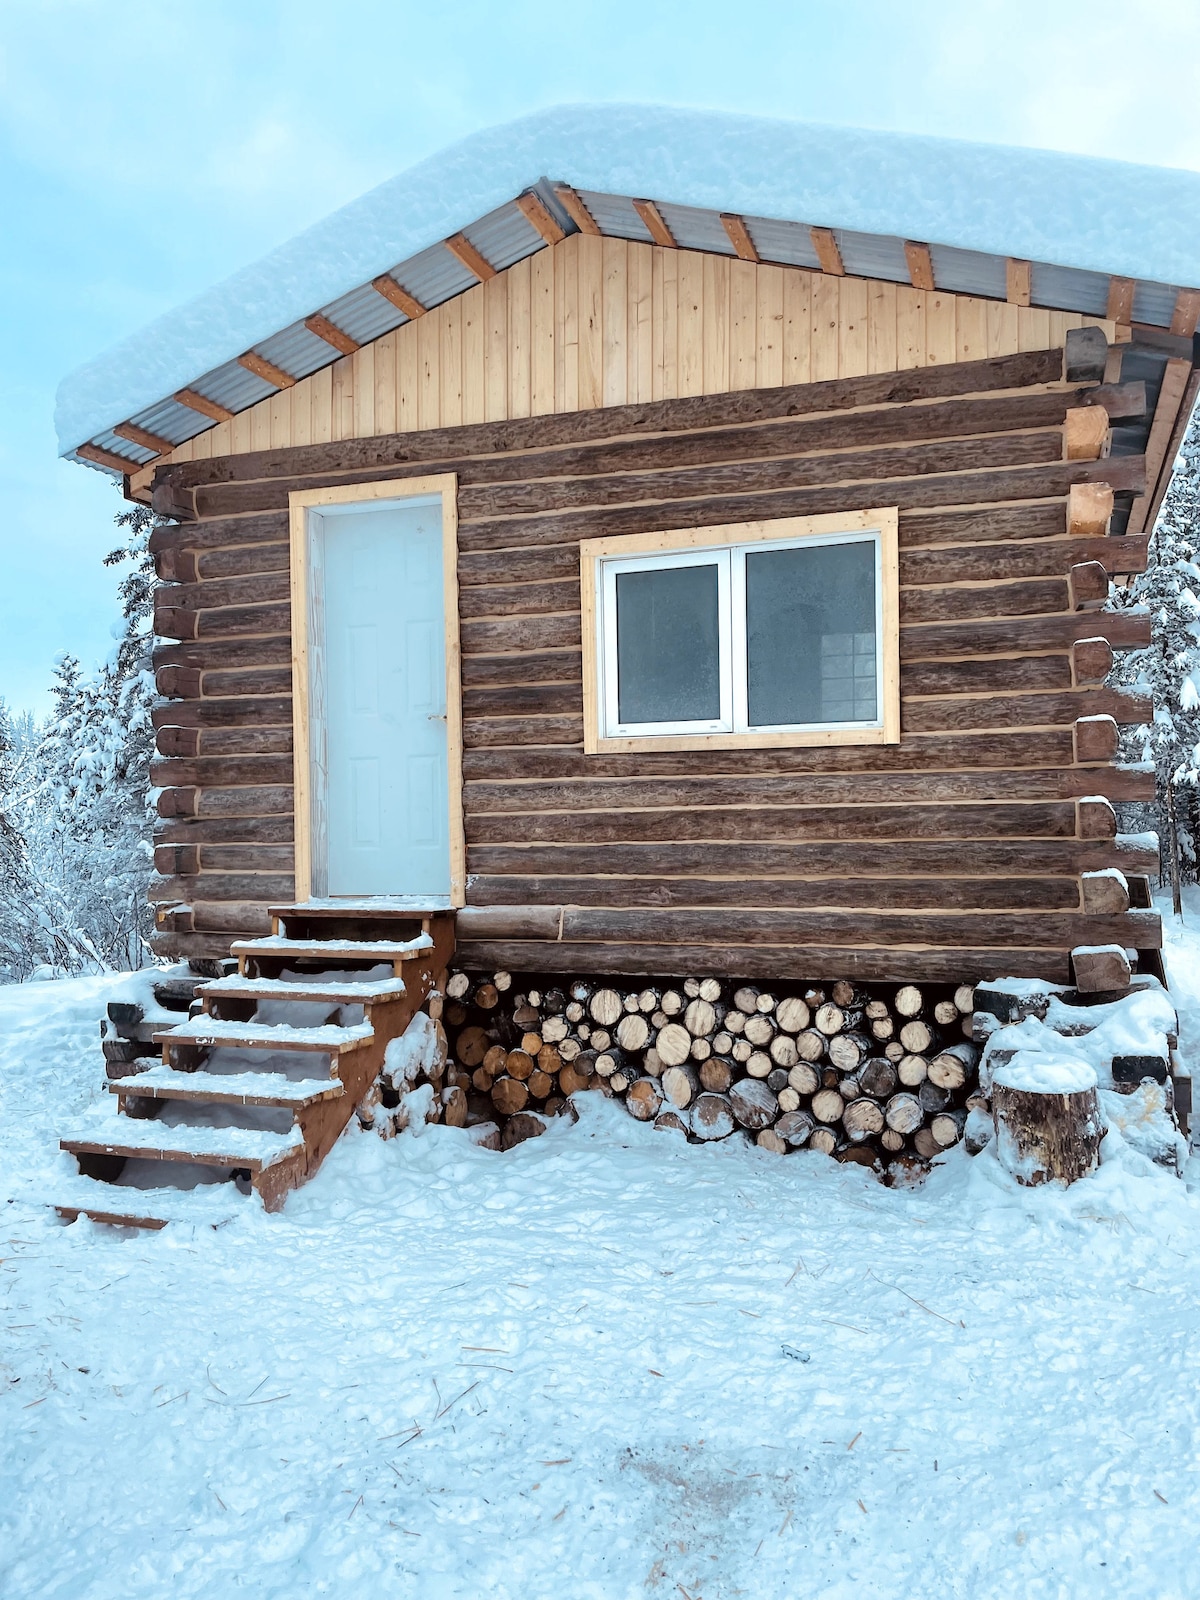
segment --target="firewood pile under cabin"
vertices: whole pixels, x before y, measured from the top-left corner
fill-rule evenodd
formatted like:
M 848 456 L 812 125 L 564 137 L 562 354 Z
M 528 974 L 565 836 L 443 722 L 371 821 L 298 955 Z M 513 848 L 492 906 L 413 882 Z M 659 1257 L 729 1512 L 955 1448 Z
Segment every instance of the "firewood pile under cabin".
M 776 991 L 709 977 L 638 989 L 577 981 L 515 988 L 509 973 L 474 983 L 461 971 L 450 976 L 442 1015 L 453 1060 L 474 1114 L 500 1122 L 525 1112 L 556 1115 L 570 1095 L 589 1088 L 620 1101 L 635 1119 L 711 1142 L 742 1130 L 778 1154 L 803 1147 L 872 1165 L 907 1152 L 925 1160 L 961 1139 L 980 1052 L 971 1041 L 972 993 L 969 987 L 862 989 L 842 980 L 825 988 L 786 986 Z

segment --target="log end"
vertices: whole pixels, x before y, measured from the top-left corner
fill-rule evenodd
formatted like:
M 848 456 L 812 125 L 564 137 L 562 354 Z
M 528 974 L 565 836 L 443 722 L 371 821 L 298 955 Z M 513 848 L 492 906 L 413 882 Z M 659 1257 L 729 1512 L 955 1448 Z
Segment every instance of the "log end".
M 1085 993 L 1125 990 L 1129 985 L 1132 973 L 1128 955 L 1121 946 L 1111 944 L 1092 946 L 1078 946 L 1071 952 L 1076 988 Z
M 1098 1166 L 1100 1144 L 1107 1130 L 1099 1105 L 1095 1071 L 1084 1062 L 1069 1059 L 1054 1061 L 1040 1058 L 1022 1063 L 1019 1057 L 998 1069 L 993 1084 L 993 1111 L 998 1159 L 1019 1184 L 1033 1187 L 1050 1181 L 1068 1185 L 1091 1173 Z

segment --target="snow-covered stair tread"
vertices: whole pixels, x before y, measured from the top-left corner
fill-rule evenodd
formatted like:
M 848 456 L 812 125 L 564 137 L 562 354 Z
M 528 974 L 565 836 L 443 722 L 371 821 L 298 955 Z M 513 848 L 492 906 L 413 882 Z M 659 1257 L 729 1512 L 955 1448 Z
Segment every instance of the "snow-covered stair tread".
M 274 1107 L 297 1107 L 342 1096 L 345 1087 L 337 1077 L 292 1080 L 275 1073 L 228 1073 L 184 1072 L 161 1066 L 147 1072 L 108 1082 L 108 1088 L 115 1093 L 131 1093 L 157 1099 L 252 1105 Z
M 322 973 L 301 981 L 251 978 L 236 974 L 198 986 L 198 993 L 203 997 L 305 1001 L 327 1000 L 331 1003 L 361 1003 L 403 998 L 406 986 L 401 978 L 393 977 L 358 983 L 344 976 L 328 978 Z
M 234 941 L 230 949 L 235 956 L 280 955 L 300 959 L 401 961 L 411 959 L 433 947 L 433 940 L 429 934 L 421 934 L 409 940 L 401 941 L 388 940 L 294 939 L 279 934 L 247 940 Z
M 449 896 L 392 895 L 356 899 L 352 897 L 316 897 L 300 902 L 293 902 L 286 905 L 273 905 L 268 908 L 271 916 L 331 916 L 340 917 L 366 914 L 374 916 L 400 912 L 411 916 L 433 915 L 451 911 Z
M 146 1121 L 97 1112 L 78 1125 L 75 1131 L 60 1140 L 61 1148 L 71 1153 L 113 1154 L 164 1160 L 192 1161 L 210 1165 L 246 1167 L 258 1172 L 305 1150 L 300 1128 L 281 1133 L 241 1127 L 208 1128 L 189 1125 L 169 1126 L 155 1120 Z
M 54 1208 L 65 1220 L 73 1220 L 82 1214 L 99 1221 L 158 1230 L 171 1222 L 217 1227 L 231 1219 L 246 1202 L 234 1186 L 223 1182 L 198 1184 L 194 1189 L 164 1188 L 143 1189 L 130 1185 L 112 1184 L 93 1179 L 81 1179 L 58 1185 Z
M 314 1027 L 301 1027 L 285 1024 L 267 1024 L 216 1018 L 203 1014 L 189 1019 L 173 1029 L 153 1034 L 154 1042 L 287 1051 L 308 1050 L 329 1053 L 355 1049 L 372 1040 L 375 1032 L 370 1023 L 364 1022 L 346 1027 L 330 1024 Z

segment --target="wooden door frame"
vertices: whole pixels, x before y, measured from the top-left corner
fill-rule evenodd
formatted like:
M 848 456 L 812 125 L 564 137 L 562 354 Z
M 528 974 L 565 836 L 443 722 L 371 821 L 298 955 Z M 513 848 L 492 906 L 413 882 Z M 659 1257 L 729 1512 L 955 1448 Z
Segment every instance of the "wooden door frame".
M 296 901 L 303 902 L 313 898 L 314 788 L 312 781 L 312 743 L 311 710 L 314 674 L 310 668 L 309 637 L 323 617 L 323 592 L 313 568 L 311 512 L 371 502 L 440 497 L 442 524 L 444 639 L 446 679 L 447 767 L 451 910 L 465 905 L 466 857 L 463 808 L 461 655 L 457 569 L 457 476 L 451 473 L 289 492 L 291 631 L 293 696 L 295 876 Z

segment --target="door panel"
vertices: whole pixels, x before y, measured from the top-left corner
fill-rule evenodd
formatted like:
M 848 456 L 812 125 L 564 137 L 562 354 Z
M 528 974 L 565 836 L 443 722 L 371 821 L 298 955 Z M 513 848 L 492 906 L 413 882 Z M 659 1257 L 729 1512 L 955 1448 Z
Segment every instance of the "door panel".
M 322 511 L 321 524 L 326 695 L 323 741 L 314 728 L 314 748 L 323 743 L 327 773 L 323 793 L 327 842 L 327 895 L 449 895 L 450 889 L 441 501 L 382 509 Z M 314 787 L 322 782 L 314 768 Z

